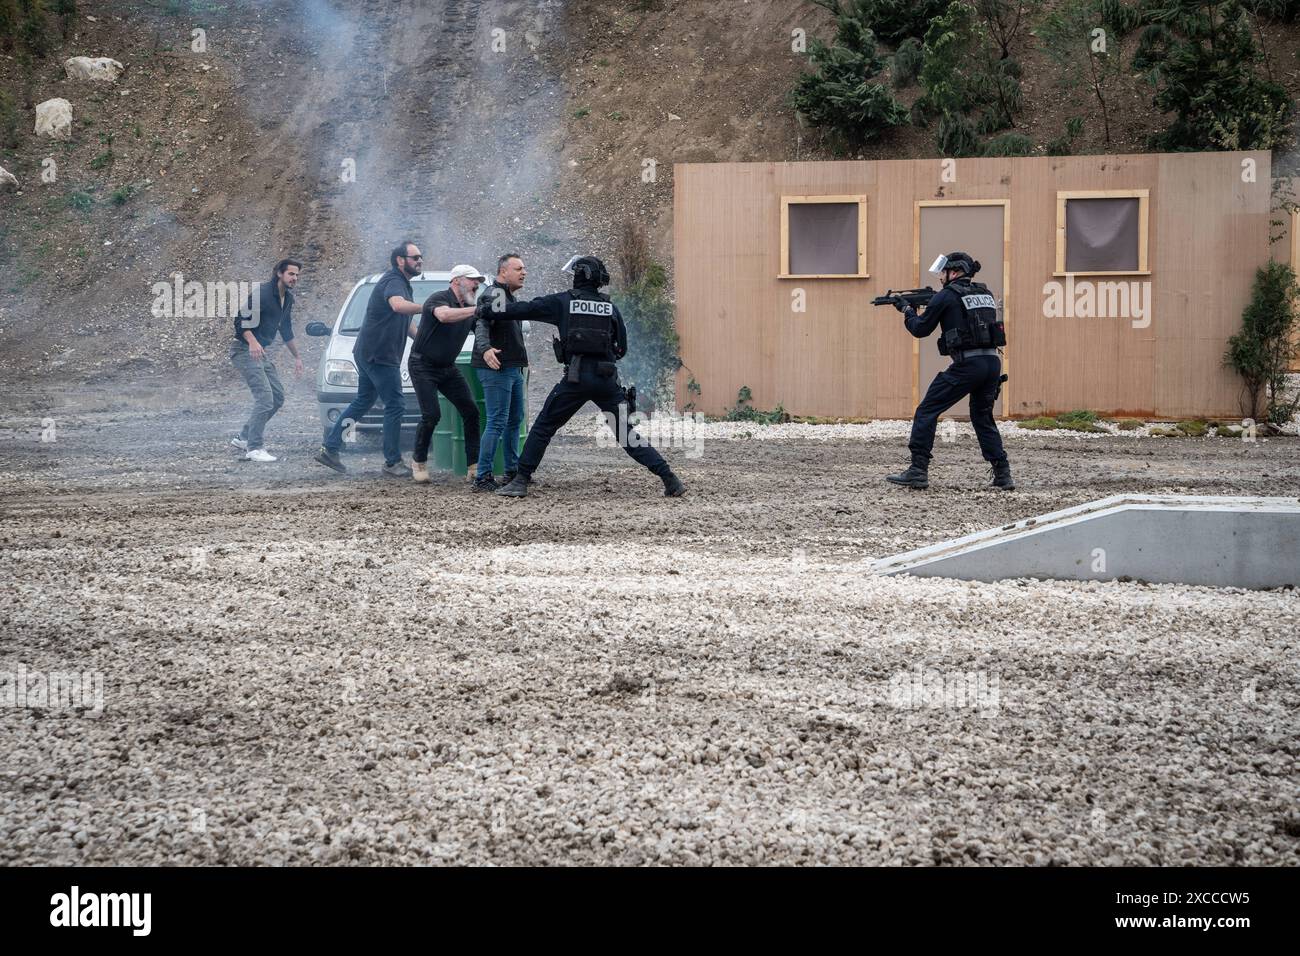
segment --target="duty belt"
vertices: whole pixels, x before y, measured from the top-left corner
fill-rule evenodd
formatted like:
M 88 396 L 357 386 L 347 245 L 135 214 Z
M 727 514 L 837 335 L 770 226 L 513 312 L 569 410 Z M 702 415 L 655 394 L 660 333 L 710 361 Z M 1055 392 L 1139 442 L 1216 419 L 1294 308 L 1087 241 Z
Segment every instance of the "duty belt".
M 1000 356 L 998 348 L 983 348 L 981 349 L 968 349 L 955 354 L 959 358 L 975 355 L 987 355 Z

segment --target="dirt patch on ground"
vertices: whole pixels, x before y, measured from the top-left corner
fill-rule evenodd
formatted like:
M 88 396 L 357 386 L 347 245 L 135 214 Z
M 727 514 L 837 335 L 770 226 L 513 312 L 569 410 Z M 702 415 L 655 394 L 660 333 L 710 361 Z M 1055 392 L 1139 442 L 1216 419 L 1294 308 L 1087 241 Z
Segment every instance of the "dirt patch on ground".
M 316 410 L 295 396 L 268 432 L 277 465 L 244 464 L 223 446 L 244 412 L 242 394 L 134 392 L 33 393 L 6 408 L 0 552 L 17 573 L 0 599 L 4 670 L 95 672 L 103 676 L 103 713 L 96 718 L 32 707 L 0 710 L 0 848 L 5 863 L 610 862 L 1291 864 L 1297 862 L 1295 672 L 1300 603 L 1294 590 L 1259 593 L 1143 584 L 1018 582 L 984 585 L 871 577 L 868 559 L 1123 491 L 1300 495 L 1300 442 L 1009 436 L 1020 492 L 992 493 L 972 436 L 941 447 L 928 494 L 887 488 L 879 477 L 904 459 L 899 439 L 737 438 L 707 442 L 699 459 L 668 452 L 692 491 L 685 500 L 663 500 L 656 480 L 579 432 L 556 440 L 531 497 L 516 503 L 474 495 L 450 477 L 425 487 L 377 478 L 377 450 L 347 455 L 353 474 L 339 479 L 311 462 Z M 899 697 L 913 677 L 939 680 L 947 697 Z M 44 418 L 58 422 L 55 442 L 38 440 Z

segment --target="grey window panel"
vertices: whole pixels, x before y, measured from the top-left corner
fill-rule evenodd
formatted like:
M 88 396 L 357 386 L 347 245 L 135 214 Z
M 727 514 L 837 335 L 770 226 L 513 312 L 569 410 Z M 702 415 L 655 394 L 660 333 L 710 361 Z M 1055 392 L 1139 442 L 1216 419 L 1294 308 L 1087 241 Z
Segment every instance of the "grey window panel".
M 859 275 L 858 243 L 859 205 L 855 203 L 790 203 L 788 209 L 789 275 Z
M 1134 272 L 1139 271 L 1140 199 L 1122 198 L 1066 199 L 1066 250 L 1065 271 L 1075 273 L 1102 272 Z

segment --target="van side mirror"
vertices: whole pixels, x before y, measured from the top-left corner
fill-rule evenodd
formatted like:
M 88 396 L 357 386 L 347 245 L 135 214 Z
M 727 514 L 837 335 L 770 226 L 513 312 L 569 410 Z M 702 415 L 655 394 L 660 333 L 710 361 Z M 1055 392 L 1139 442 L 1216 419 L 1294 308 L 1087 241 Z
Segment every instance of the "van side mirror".
M 318 321 L 312 321 L 307 324 L 304 330 L 306 335 L 316 337 L 326 337 L 331 334 L 331 330 L 329 326 L 322 322 Z

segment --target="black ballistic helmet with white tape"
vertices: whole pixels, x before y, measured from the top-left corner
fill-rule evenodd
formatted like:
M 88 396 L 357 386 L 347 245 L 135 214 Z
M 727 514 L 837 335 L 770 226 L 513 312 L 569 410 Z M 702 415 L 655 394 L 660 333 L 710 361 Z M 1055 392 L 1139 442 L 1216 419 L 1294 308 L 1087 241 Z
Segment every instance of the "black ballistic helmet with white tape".
M 561 270 L 574 276 L 574 287 L 585 287 L 600 288 L 610 283 L 610 276 L 605 266 L 601 260 L 593 256 L 573 256 Z
M 949 270 L 959 270 L 968 278 L 973 278 L 980 270 L 981 264 L 964 252 L 956 251 L 938 257 L 929 269 L 930 273 L 940 275 Z

